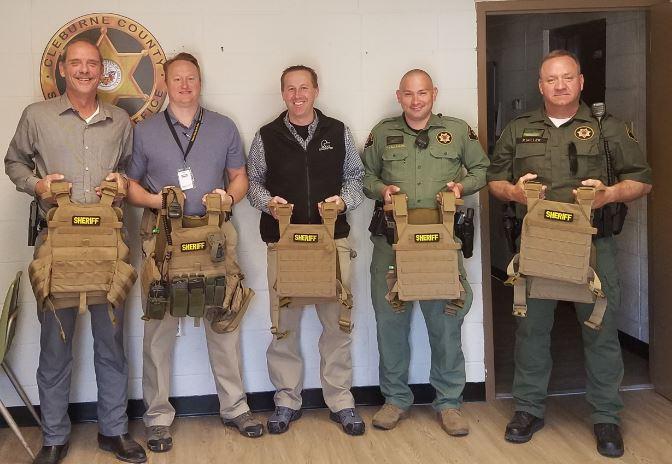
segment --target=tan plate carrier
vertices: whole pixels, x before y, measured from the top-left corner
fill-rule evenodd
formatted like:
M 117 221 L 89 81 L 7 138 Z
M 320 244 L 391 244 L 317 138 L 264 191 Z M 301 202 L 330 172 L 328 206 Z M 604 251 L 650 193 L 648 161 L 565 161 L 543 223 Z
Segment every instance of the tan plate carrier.
M 166 307 L 174 317 L 193 316 L 195 325 L 199 325 L 200 316 L 210 320 L 213 331 L 220 333 L 232 332 L 238 327 L 254 294 L 253 290 L 242 285 L 244 276 L 236 260 L 236 244 L 226 238 L 236 234 L 233 224 L 229 221 L 231 209 L 231 199 L 227 196 L 225 201 L 219 194 L 206 194 L 206 216 L 182 216 L 178 218 L 169 218 L 167 204 L 176 201 L 184 211 L 184 195 L 178 187 L 163 188 L 165 201 L 160 212 L 157 216 L 154 231 L 154 245 L 146 248 L 152 251 L 144 260 L 141 279 L 143 295 L 148 295 L 151 282 L 162 280 L 170 285 L 170 295 Z M 181 278 L 192 283 L 190 277 L 202 280 L 202 287 L 175 289 L 175 279 Z M 221 285 L 215 283 L 222 278 Z M 196 314 L 194 307 L 200 308 Z
M 280 309 L 289 306 L 294 298 L 311 300 L 336 299 L 341 305 L 339 320 L 339 328 L 348 333 L 352 331 L 351 313 L 353 302 L 351 291 L 344 286 L 340 278 L 340 268 L 334 236 L 335 224 L 339 209 L 335 203 L 326 202 L 322 204 L 322 224 L 290 224 L 293 204 L 278 204 L 274 206 L 279 223 L 280 238 L 277 243 L 277 275 L 275 287 L 279 301 L 277 305 L 271 304 L 272 333 L 280 340 L 287 334 L 279 330 Z
M 101 201 L 94 204 L 80 204 L 71 202 L 69 182 L 52 180 L 49 191 L 42 199 L 55 198 L 58 206 L 51 208 L 47 214 L 48 227 L 45 241 L 37 250 L 35 258 L 28 267 L 30 281 L 39 307 L 53 310 L 77 307 L 82 314 L 90 304 L 108 304 L 111 320 L 116 323 L 112 309 L 120 307 L 129 293 L 137 277 L 136 271 L 129 263 L 129 251 L 121 235 L 123 213 L 120 208 L 111 205 L 118 194 L 123 196 L 126 192 L 118 192 L 116 181 L 105 181 L 100 185 Z M 64 338 L 63 330 L 60 335 Z
M 524 187 L 527 200 L 527 213 L 523 220 L 520 251 L 511 261 L 506 271 L 509 277 L 505 283 L 514 287 L 513 315 L 525 318 L 527 311 L 527 298 L 560 300 L 595 304 L 593 312 L 585 324 L 592 329 L 599 330 L 607 305 L 607 300 L 602 290 L 601 282 L 594 269 L 595 255 L 591 237 L 598 232 L 591 224 L 591 209 L 595 194 L 595 189 L 591 187 L 581 187 L 577 188 L 576 203 L 565 203 L 539 199 L 543 185 L 536 182 L 526 182 Z
M 408 209 L 406 194 L 392 194 L 392 204 L 384 206 L 387 211 L 392 211 L 396 226 L 396 241 L 394 245 L 396 268 L 389 271 L 387 276 L 388 290 L 386 298 L 395 310 L 403 311 L 405 307 L 404 302 L 420 300 L 449 300 L 445 309 L 446 314 L 454 314 L 464 306 L 465 293 L 460 278 L 458 253 L 462 246 L 454 240 L 454 217 L 457 205 L 463 204 L 462 200 L 456 199 L 454 193 L 442 191 L 439 195 L 438 207 L 434 209 L 426 208 Z

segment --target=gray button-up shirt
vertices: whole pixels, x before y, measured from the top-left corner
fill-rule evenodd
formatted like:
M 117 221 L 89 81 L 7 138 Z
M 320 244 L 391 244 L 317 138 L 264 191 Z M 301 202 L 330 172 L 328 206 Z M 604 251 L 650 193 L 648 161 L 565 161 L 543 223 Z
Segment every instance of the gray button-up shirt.
M 120 108 L 99 101 L 99 112 L 88 124 L 82 119 L 65 94 L 53 99 L 31 104 L 24 111 L 5 157 L 5 171 L 19 191 L 35 196 L 35 186 L 39 180 L 48 174 L 59 173 L 64 175 L 65 180 L 72 183 L 72 199 L 81 203 L 95 203 L 100 201 L 94 190 L 110 172 L 123 172 L 132 152 L 132 128 L 128 114 Z

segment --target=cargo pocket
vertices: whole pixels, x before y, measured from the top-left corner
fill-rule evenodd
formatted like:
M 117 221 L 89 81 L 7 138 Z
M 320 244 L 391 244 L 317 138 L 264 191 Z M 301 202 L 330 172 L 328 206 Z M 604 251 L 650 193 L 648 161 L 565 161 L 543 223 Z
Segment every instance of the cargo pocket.
M 431 174 L 431 180 L 438 182 L 442 184 L 456 179 L 461 174 L 462 166 L 459 154 L 454 148 L 448 148 L 448 146 L 430 146 L 431 164 L 429 167 Z
M 120 260 L 116 262 L 116 267 L 107 296 L 107 299 L 115 309 L 121 306 L 127 297 L 131 290 L 137 277 L 137 271 L 129 264 Z
M 404 149 L 385 149 L 381 157 L 383 161 L 381 176 L 381 179 L 387 184 L 393 184 L 398 186 L 403 183 L 402 179 L 406 178 L 408 152 Z
M 516 176 L 515 180 L 525 174 L 530 173 L 536 174 L 540 177 L 544 177 L 544 172 L 546 145 L 542 143 L 522 143 L 516 145 L 516 148 L 514 160 L 514 176 Z
M 212 329 L 217 333 L 226 333 L 231 332 L 237 329 L 245 313 L 254 294 L 252 289 L 244 287 L 242 283 L 244 277 L 241 273 L 234 275 L 228 275 L 226 279 L 226 295 L 223 302 L 223 309 L 212 321 Z
M 606 169 L 603 174 L 603 157 L 600 152 L 598 144 L 590 142 L 581 142 L 576 143 L 577 151 L 577 177 L 581 180 L 592 178 L 595 179 L 606 178 Z

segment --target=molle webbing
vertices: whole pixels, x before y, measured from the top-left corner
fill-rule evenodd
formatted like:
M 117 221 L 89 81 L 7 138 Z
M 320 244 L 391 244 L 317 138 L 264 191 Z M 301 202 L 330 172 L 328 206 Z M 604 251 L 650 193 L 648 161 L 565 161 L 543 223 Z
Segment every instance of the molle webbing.
M 218 194 L 206 194 L 206 215 L 201 217 L 183 215 L 184 205 L 184 195 L 179 188 L 169 187 L 162 190 L 163 201 L 161 210 L 156 218 L 154 245 L 147 248 L 152 251 L 143 263 L 143 294 L 148 296 L 145 308 L 145 319 L 162 319 L 167 309 L 173 317 L 194 317 L 194 324 L 199 325 L 200 318 L 204 317 L 209 320 L 214 331 L 220 333 L 231 332 L 237 328 L 255 292 L 241 285 L 244 278 L 236 259 L 236 232 L 229 220 L 232 205 L 230 197 L 223 198 Z M 158 285 L 162 292 L 151 292 Z
M 592 235 L 598 232 L 591 225 L 591 209 L 595 194 L 595 189 L 591 187 L 578 187 L 575 204 L 539 199 L 542 187 L 538 182 L 525 182 L 525 190 L 528 210 L 523 222 L 520 253 L 513 258 L 507 269 L 509 277 L 506 283 L 514 286 L 514 297 L 513 314 L 525 318 L 527 310 L 527 298 L 561 300 L 595 304 L 593 312 L 585 324 L 594 329 L 599 329 L 607 304 L 598 275 L 590 265 L 593 260 Z
M 341 304 L 341 313 L 339 319 L 340 329 L 349 333 L 352 329 L 351 317 L 352 297 L 350 290 L 343 285 L 340 276 L 340 268 L 334 236 L 335 223 L 338 216 L 338 206 L 333 202 L 324 202 L 321 207 L 323 224 L 290 224 L 293 208 L 291 204 L 279 204 L 274 206 L 278 218 L 280 238 L 277 244 L 277 275 L 275 287 L 279 302 L 271 305 L 272 333 L 281 339 L 286 333 L 279 330 L 280 308 L 289 305 L 292 298 L 324 299 L 337 299 Z
M 402 194 L 392 195 L 392 205 L 386 205 L 386 209 L 392 211 L 395 220 L 397 241 L 394 245 L 396 268 L 388 274 L 388 300 L 395 309 L 402 309 L 404 301 L 427 300 L 453 300 L 446 306 L 446 312 L 452 314 L 462 306 L 465 294 L 460 279 L 458 255 L 461 245 L 454 240 L 454 216 L 457 204 L 463 204 L 462 200 L 455 199 L 454 192 L 441 192 L 438 209 L 408 209 L 406 195 Z
M 116 181 L 105 181 L 100 185 L 101 201 L 95 204 L 79 204 L 71 202 L 69 183 L 61 181 L 51 183 L 50 192 L 44 198 L 54 197 L 58 206 L 51 209 L 47 214 L 48 228 L 46 240 L 37 252 L 36 259 L 29 265 L 29 274 L 38 305 L 50 309 L 77 307 L 81 313 L 91 304 L 110 304 L 110 316 L 114 319 L 111 308 L 121 307 L 138 276 L 129 262 L 129 250 L 122 240 L 122 210 L 112 205 L 116 196 L 125 192 L 118 192 Z

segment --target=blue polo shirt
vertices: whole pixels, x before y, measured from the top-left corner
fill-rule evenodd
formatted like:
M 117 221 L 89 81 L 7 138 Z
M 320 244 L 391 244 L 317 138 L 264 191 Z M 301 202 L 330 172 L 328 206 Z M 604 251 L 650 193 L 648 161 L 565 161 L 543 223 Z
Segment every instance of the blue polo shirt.
M 245 160 L 242 143 L 237 127 L 231 119 L 218 113 L 204 109 L 203 120 L 195 141 L 186 159 L 175 141 L 163 113 L 158 114 L 137 124 L 134 129 L 133 150 L 132 157 L 126 172 L 129 178 L 136 180 L 153 193 L 159 193 L 163 187 L 168 185 L 179 186 L 177 171 L 187 166 L 191 168 L 194 179 L 194 188 L 186 191 L 185 215 L 204 215 L 206 210 L 201 201 L 204 194 L 209 193 L 216 188 L 227 188 L 226 168 L 233 169 L 244 166 Z M 194 129 L 199 112 L 195 116 L 190 127 L 186 127 L 174 118 L 170 111 L 166 110 L 185 152 Z

